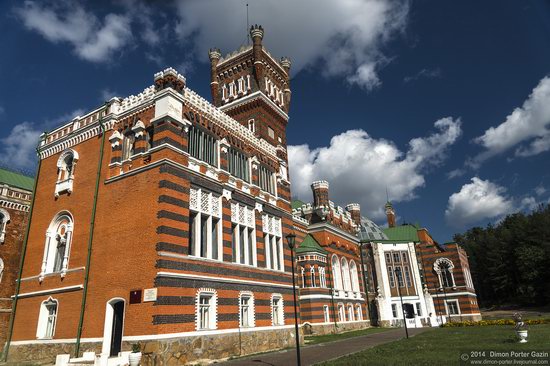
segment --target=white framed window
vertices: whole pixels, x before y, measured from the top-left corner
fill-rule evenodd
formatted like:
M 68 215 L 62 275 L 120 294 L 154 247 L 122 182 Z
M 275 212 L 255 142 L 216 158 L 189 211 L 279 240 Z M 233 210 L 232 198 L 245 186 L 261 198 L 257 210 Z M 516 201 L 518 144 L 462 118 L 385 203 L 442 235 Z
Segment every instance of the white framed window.
M 397 309 L 397 305 L 395 304 L 391 304 L 392 314 L 393 317 L 396 318 L 398 317 Z
M 248 127 L 250 131 L 254 133 L 255 131 L 255 121 L 254 119 L 250 119 L 249 121 L 248 119 Z
M 310 268 L 311 285 L 311 287 L 317 287 L 315 276 L 315 270 L 313 266 L 311 267 Z
M 344 322 L 346 321 L 344 305 L 341 303 L 340 303 L 337 305 L 338 309 L 338 318 L 339 322 Z
M 1 208 L 0 209 L 0 244 L 4 243 L 5 239 L 6 229 L 7 224 L 10 219 L 10 217 L 9 213 L 5 210 Z
M 54 337 L 58 310 L 58 301 L 50 297 L 48 299 L 42 302 L 40 307 L 36 337 L 40 339 L 50 339 Z
M 343 289 L 342 278 L 342 276 L 340 266 L 340 262 L 337 256 L 333 255 L 331 259 L 332 269 L 333 281 L 333 285 L 335 289 Z
M 447 300 L 446 302 L 446 306 L 447 314 L 452 315 L 459 315 L 460 313 L 460 309 L 458 300 Z
M 421 317 L 422 316 L 421 305 L 418 301 L 416 304 L 416 310 L 417 316 Z
M 240 204 L 232 202 L 231 205 L 232 239 L 233 259 L 235 263 L 257 266 L 257 250 L 255 226 L 255 211 L 253 208 Z
M 264 240 L 266 263 L 266 268 L 275 270 L 284 271 L 284 256 L 282 240 L 282 227 L 280 218 L 265 214 L 262 214 L 262 228 L 264 235 Z
M 362 308 L 361 305 L 357 304 L 356 307 L 356 320 L 360 321 L 363 320 Z
M 258 172 L 259 187 L 264 191 L 268 192 L 272 194 L 275 194 L 275 189 L 273 173 L 272 171 L 262 165 L 259 165 Z
M 134 155 L 135 145 L 135 134 L 130 130 L 129 130 L 123 134 L 122 149 L 122 161 L 126 161 L 126 160 L 130 159 L 131 156 Z
M 190 200 L 189 207 L 190 211 L 189 228 L 189 238 L 188 255 L 217 260 L 223 260 L 221 206 L 221 197 L 207 191 L 197 188 L 191 187 L 190 192 Z
M 222 87 L 222 100 L 225 101 L 228 99 L 227 87 L 226 84 L 223 84 Z
M 350 304 L 348 304 L 348 321 L 353 321 L 355 320 L 355 316 L 353 306 Z
M 300 270 L 301 276 L 301 280 L 302 288 L 305 288 L 306 287 L 305 270 L 302 266 Z
M 196 329 L 200 330 L 217 329 L 217 294 L 215 290 L 211 289 L 201 289 L 197 292 L 196 305 Z
M 393 271 L 393 267 L 389 266 L 391 267 L 388 267 L 388 275 L 390 287 L 393 288 L 395 287 L 395 279 Z
M 239 321 L 240 327 L 255 327 L 255 317 L 254 298 L 253 294 L 249 292 L 241 292 L 239 299 Z
M 345 291 L 351 291 L 350 271 L 347 259 L 343 257 L 341 260 L 342 267 L 343 287 Z
M 357 266 L 353 260 L 351 261 L 350 262 L 350 267 L 351 285 L 352 291 L 356 292 L 360 292 L 359 281 Z
M 440 258 L 434 263 L 433 267 L 438 276 L 440 284 L 440 287 L 455 287 L 455 283 L 453 274 L 454 264 L 450 259 L 446 258 Z
M 74 176 L 76 164 L 79 158 L 78 154 L 75 150 L 71 149 L 67 149 L 61 153 L 59 157 L 57 162 L 58 174 L 55 189 L 55 197 L 59 197 L 60 194 L 66 192 L 70 194 L 73 190 L 73 186 Z
M 63 278 L 67 272 L 73 232 L 73 219 L 71 214 L 67 212 L 62 212 L 53 219 L 46 234 L 46 239 L 43 258 L 39 280 L 43 279 L 45 274 L 54 273 L 60 273 Z
M 403 269 L 404 271 L 405 279 L 407 287 L 412 287 L 412 283 L 410 273 L 409 267 L 408 265 L 404 265 Z
M 283 300 L 282 295 L 278 294 L 273 294 L 271 298 L 272 321 L 272 325 L 284 325 L 284 311 Z
M 325 288 L 327 287 L 326 280 L 326 278 L 325 267 L 319 267 L 319 273 L 320 287 Z
M 323 310 L 324 322 L 326 323 L 330 322 L 330 318 L 329 309 L 328 305 L 323 305 Z

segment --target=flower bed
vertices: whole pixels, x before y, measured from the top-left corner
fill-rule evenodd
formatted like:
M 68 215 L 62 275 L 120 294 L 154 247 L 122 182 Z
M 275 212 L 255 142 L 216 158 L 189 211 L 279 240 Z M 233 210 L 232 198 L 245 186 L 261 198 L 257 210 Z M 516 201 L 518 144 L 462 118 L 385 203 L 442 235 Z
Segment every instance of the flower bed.
M 473 321 L 449 322 L 445 323 L 442 327 L 459 327 L 480 326 L 503 325 L 516 325 L 515 321 L 511 319 L 501 319 L 497 320 L 489 320 Z M 540 319 L 536 319 L 526 320 L 525 324 L 529 325 L 546 324 L 550 324 L 550 318 L 544 318 Z

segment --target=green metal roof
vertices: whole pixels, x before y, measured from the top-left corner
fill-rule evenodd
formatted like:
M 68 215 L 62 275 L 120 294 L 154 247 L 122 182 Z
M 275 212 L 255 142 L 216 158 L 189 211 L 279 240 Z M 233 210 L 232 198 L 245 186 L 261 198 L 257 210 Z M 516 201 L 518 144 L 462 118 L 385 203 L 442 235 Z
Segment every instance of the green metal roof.
M 303 201 L 299 200 L 293 200 L 291 204 L 292 209 L 297 209 L 301 207 L 305 204 Z
M 408 224 L 404 224 L 406 225 L 402 225 L 385 229 L 382 230 L 386 235 L 390 241 L 397 241 L 416 242 L 420 242 L 417 231 L 418 231 L 418 227 Z
M 316 252 L 318 253 L 325 254 L 328 252 L 327 251 L 323 249 L 315 239 L 314 237 L 309 234 L 304 238 L 304 239 L 298 246 L 296 250 L 297 255 L 298 254 L 312 252 Z
M 18 173 L 4 169 L 0 168 L 0 184 L 7 184 L 14 187 L 20 188 L 25 190 L 32 191 L 34 186 L 34 178 Z

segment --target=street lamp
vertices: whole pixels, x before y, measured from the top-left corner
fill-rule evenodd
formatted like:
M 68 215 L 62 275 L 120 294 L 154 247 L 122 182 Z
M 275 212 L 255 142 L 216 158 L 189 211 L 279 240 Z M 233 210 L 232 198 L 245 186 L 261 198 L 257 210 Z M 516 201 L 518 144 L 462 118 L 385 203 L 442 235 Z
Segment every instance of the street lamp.
M 396 266 L 395 271 L 397 278 L 397 286 L 399 297 L 400 297 L 401 307 L 403 315 L 404 324 L 407 340 L 409 337 L 407 323 L 405 315 L 405 311 L 403 303 L 402 295 L 400 289 L 400 282 L 403 283 L 401 276 L 401 268 Z M 400 280 L 401 277 L 401 281 Z
M 371 305 L 369 299 L 368 281 L 366 271 L 363 254 L 363 244 L 367 243 L 369 238 L 365 228 L 361 225 L 358 233 L 360 245 L 360 256 L 362 268 L 364 286 L 365 290 L 365 294 L 367 305 L 368 314 L 369 322 L 372 326 L 372 314 L 371 316 L 372 310 Z
M 297 365 L 301 366 L 300 345 L 299 332 L 297 314 L 297 302 L 296 295 L 295 276 L 295 272 L 294 251 L 296 235 L 293 233 L 289 233 L 286 237 L 287 242 L 291 252 L 292 282 L 293 287 L 294 309 L 295 331 L 296 344 L 297 360 Z

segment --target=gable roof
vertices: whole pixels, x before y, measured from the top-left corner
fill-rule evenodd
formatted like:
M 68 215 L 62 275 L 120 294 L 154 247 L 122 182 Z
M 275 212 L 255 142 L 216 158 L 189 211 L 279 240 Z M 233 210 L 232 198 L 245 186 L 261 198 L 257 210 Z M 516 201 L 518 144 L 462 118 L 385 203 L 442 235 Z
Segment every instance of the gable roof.
M 303 253 L 316 252 L 322 254 L 326 254 L 327 252 L 326 250 L 321 247 L 314 237 L 309 234 L 304 238 L 304 239 L 298 246 L 295 253 L 299 254 Z
M 415 242 L 419 242 L 420 240 L 418 236 L 418 227 L 408 224 L 383 229 L 383 231 L 386 235 L 390 241 L 398 241 Z
M 34 187 L 34 178 L 2 168 L 0 168 L 0 184 L 5 184 L 32 192 Z

